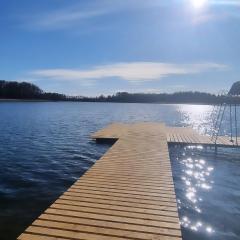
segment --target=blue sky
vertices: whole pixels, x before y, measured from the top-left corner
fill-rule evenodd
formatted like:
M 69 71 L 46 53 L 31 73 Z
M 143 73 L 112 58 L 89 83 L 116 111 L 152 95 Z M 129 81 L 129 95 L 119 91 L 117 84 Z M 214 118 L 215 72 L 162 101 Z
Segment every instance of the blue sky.
M 0 39 L 0 79 L 33 82 L 46 91 L 51 91 L 74 95 L 88 95 L 111 94 L 118 91 L 141 92 L 169 92 L 195 90 L 211 92 L 218 92 L 223 89 L 228 89 L 233 82 L 240 80 L 240 0 L 110 0 L 43 0 L 39 1 L 21 0 L 1 0 L 0 17 L 1 34 Z

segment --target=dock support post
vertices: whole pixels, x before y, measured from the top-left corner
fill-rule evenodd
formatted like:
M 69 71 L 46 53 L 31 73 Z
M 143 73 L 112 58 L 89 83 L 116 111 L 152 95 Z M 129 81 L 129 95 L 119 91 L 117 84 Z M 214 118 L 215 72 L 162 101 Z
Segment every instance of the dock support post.
M 217 145 L 217 144 L 215 144 L 215 154 L 217 154 L 217 148 L 218 150 Z

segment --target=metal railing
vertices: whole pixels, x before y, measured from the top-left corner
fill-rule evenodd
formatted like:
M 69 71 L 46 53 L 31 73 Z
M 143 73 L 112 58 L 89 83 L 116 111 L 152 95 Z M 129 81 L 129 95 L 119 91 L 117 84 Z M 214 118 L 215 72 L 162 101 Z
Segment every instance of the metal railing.
M 213 110 L 211 116 L 213 120 L 212 123 L 212 132 L 211 141 L 213 141 L 216 145 L 219 136 L 221 132 L 222 124 L 224 117 L 228 117 L 226 114 L 229 112 L 230 135 L 230 139 L 229 141 L 236 145 L 238 145 L 238 129 L 237 110 L 237 104 L 227 103 L 220 103 L 222 104 L 215 105 L 213 108 Z M 223 94 L 226 95 L 230 95 L 228 92 L 227 94 Z M 229 107 L 229 111 L 227 113 L 226 109 L 227 111 Z M 235 129 L 235 133 L 234 131 Z

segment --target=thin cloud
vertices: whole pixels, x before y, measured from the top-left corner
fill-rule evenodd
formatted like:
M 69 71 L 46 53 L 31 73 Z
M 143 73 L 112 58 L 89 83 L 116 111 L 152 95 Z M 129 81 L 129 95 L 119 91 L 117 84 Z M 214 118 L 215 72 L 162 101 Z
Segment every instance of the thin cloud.
M 91 20 L 105 15 L 112 14 L 117 11 L 129 9 L 145 8 L 147 5 L 152 6 L 152 4 L 146 4 L 145 0 L 133 0 L 130 2 L 127 0 L 116 1 L 102 0 L 100 1 L 95 1 L 87 2 L 84 4 L 75 4 L 68 7 L 63 7 L 53 10 L 49 10 L 44 12 L 40 12 L 36 15 L 30 16 L 25 19 L 24 25 L 29 28 L 36 30 L 56 30 L 67 29 L 75 26 L 79 26 L 81 24 Z
M 101 0 L 103 1 L 90 1 L 85 3 L 71 4 L 67 6 L 58 7 L 53 10 L 46 9 L 46 11 L 41 11 L 36 14 L 27 16 L 24 20 L 24 26 L 31 29 L 36 30 L 57 30 L 68 29 L 72 27 L 77 26 L 93 19 L 112 13 L 115 11 L 127 6 L 127 2 L 123 0 L 124 4 L 118 1 Z
M 128 81 L 132 83 L 150 81 L 155 81 L 167 77 L 174 75 L 181 75 L 198 74 L 203 72 L 212 71 L 226 70 L 227 66 L 222 64 L 212 63 L 186 64 L 177 64 L 157 62 L 132 62 L 128 63 L 118 63 L 106 65 L 102 65 L 98 66 L 88 69 L 46 69 L 36 70 L 30 73 L 32 76 L 50 79 L 61 80 L 73 80 L 77 81 L 94 80 L 108 78 L 117 78 Z
M 240 6 L 240 0 L 212 0 L 210 3 L 218 5 L 223 5 L 236 6 Z
M 134 0 L 129 1 L 127 0 L 113 1 L 115 0 L 102 0 L 100 1 L 95 1 L 87 2 L 87 4 L 76 4 L 69 7 L 63 7 L 53 10 L 47 10 L 43 12 L 38 12 L 37 14 L 28 16 L 29 17 L 24 18 L 24 26 L 33 30 L 57 30 L 68 29 L 77 26 L 86 22 L 106 15 L 113 14 L 122 10 L 125 11 L 129 10 L 134 11 L 142 9 L 146 10 L 158 8 L 164 8 L 173 6 L 180 5 L 187 6 L 191 0 L 187 0 L 182 2 L 176 0 L 168 1 L 156 1 Z M 209 6 L 213 5 L 217 6 L 218 5 L 231 6 L 235 7 L 240 6 L 240 0 L 209 0 L 208 4 Z M 203 23 L 212 20 L 219 19 L 213 15 L 208 13 L 201 16 L 195 16 L 194 23 Z M 229 16 L 236 17 L 236 14 L 234 14 Z
M 27 26 L 35 30 L 58 30 L 68 28 L 75 25 L 90 19 L 98 17 L 103 15 L 106 14 L 107 10 L 102 9 L 96 10 L 84 10 L 69 9 L 65 11 L 62 11 L 62 10 L 36 16 L 29 20 Z
M 70 29 L 75 26 L 79 26 L 79 25 L 91 20 L 97 18 L 107 15 L 114 14 L 115 12 L 126 11 L 130 10 L 131 11 L 152 9 L 158 7 L 165 7 L 169 5 L 169 3 L 161 1 L 156 1 L 134 0 L 102 0 L 100 1 L 95 0 L 80 4 L 74 4 L 67 7 L 61 7 L 57 9 L 51 10 L 47 10 L 43 12 L 38 12 L 37 14 L 28 16 L 29 17 L 24 18 L 24 26 L 33 30 L 57 30 Z

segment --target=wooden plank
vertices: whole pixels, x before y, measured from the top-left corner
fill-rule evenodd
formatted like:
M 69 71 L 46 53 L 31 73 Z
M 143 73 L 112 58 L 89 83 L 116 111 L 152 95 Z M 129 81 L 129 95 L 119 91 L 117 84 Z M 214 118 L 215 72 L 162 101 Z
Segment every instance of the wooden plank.
M 137 208 L 133 206 L 129 207 L 130 206 L 122 206 L 105 203 L 94 203 L 82 201 L 78 200 L 79 201 L 72 201 L 64 199 L 59 199 L 54 203 L 59 204 L 74 206 L 80 206 L 98 208 L 110 210 L 114 210 L 128 212 L 143 213 L 157 215 L 165 215 L 175 217 L 177 218 L 178 216 L 176 211 L 168 212 L 169 210 L 167 212 L 163 210 L 150 209 L 144 208 L 142 205 L 142 208 Z
M 76 218 L 96 219 L 106 221 L 119 222 L 121 223 L 134 224 L 146 226 L 160 227 L 173 229 L 180 230 L 179 225 L 179 223 L 173 222 L 160 221 L 145 219 L 137 218 L 133 218 L 125 216 L 111 215 L 97 213 L 81 212 L 68 210 L 60 209 L 48 208 L 45 213 L 47 214 L 51 214 L 65 216 L 78 217 Z
M 124 187 L 117 185 L 113 185 L 99 184 L 99 183 L 92 185 L 93 184 L 88 184 L 84 183 L 84 188 L 85 187 L 90 188 L 103 189 L 117 189 L 121 191 L 127 191 L 136 192 L 141 195 L 143 192 L 143 194 L 147 194 L 149 193 L 156 196 L 156 195 L 160 195 L 163 193 L 169 193 L 169 195 L 172 195 L 174 189 L 173 187 L 169 188 L 164 187 L 160 189 L 156 190 L 153 190 L 148 188 L 144 188 L 128 186 L 124 186 Z M 75 185 L 71 187 L 74 189 L 82 189 L 82 187 L 83 185 L 79 185 L 75 184 Z
M 77 199 L 83 196 L 88 197 L 90 197 L 94 199 L 102 199 L 112 201 L 118 201 L 130 203 L 139 204 L 151 205 L 151 206 L 155 205 L 160 206 L 171 206 L 176 207 L 176 202 L 172 202 L 161 200 L 160 202 L 158 201 L 142 199 L 143 198 L 130 198 L 115 196 L 103 194 L 104 195 L 100 195 L 93 193 L 81 193 L 80 195 L 78 194 L 67 192 L 65 192 L 63 196 L 65 196 L 75 198 Z
M 96 226 L 86 225 L 86 221 L 85 219 L 85 223 L 81 224 L 81 223 L 76 224 L 63 222 L 58 222 L 40 219 L 34 222 L 34 226 L 53 228 L 58 228 L 74 232 L 80 232 L 85 231 L 83 232 L 95 234 L 97 232 L 98 234 L 102 234 L 108 236 L 123 237 L 127 238 L 140 239 L 146 240 L 144 239 L 151 239 L 160 238 L 159 234 L 163 240 L 167 238 L 163 234 L 149 233 L 124 229 L 122 226 L 118 226 L 122 229 L 118 229 L 107 226 Z
M 109 188 L 134 190 L 138 190 L 138 189 L 143 191 L 143 192 L 147 191 L 152 192 L 161 192 L 161 190 L 166 190 L 171 189 L 169 190 L 174 190 L 174 189 L 173 185 L 169 185 L 165 186 L 165 185 L 157 187 L 146 186 L 138 184 L 130 184 L 132 185 L 122 183 L 118 183 L 110 182 L 110 183 L 106 181 L 92 181 L 84 180 L 80 182 L 83 183 L 86 185 L 102 186 L 106 186 Z M 80 183 L 76 182 L 74 186 L 81 186 Z
M 155 205 L 140 203 L 134 203 L 126 201 L 115 200 L 111 199 L 111 201 L 104 199 L 94 198 L 90 196 L 86 196 L 82 195 L 80 197 L 76 197 L 72 196 L 63 195 L 57 200 L 68 200 L 70 204 L 72 201 L 73 203 L 84 202 L 88 203 L 107 204 L 117 206 L 124 206 L 131 207 L 134 209 L 138 208 L 143 209 L 150 209 L 154 211 L 157 210 L 167 211 L 171 211 L 176 212 L 175 203 L 174 206 L 168 206 L 161 204 Z
M 178 230 L 168 228 L 158 227 L 147 226 L 132 224 L 128 224 L 116 222 L 98 220 L 94 219 L 79 218 L 62 216 L 58 215 L 46 214 L 42 214 L 39 219 L 51 220 L 57 222 L 61 222 L 79 224 L 86 224 L 86 220 L 88 225 L 93 226 L 98 226 L 106 228 L 121 229 L 140 232 L 152 233 L 159 234 L 163 234 L 172 236 L 176 236 L 180 237 L 181 235 L 180 231 Z

